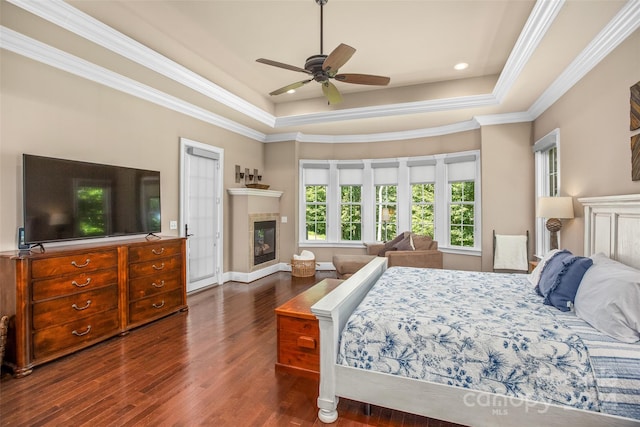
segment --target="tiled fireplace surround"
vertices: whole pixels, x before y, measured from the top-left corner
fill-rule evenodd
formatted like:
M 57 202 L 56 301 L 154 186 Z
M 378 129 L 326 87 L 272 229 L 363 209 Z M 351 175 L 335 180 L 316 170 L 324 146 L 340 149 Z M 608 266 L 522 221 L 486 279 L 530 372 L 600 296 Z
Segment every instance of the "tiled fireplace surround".
M 279 204 L 282 191 L 264 190 L 245 188 L 229 188 L 228 192 L 231 196 L 231 216 L 232 220 L 231 235 L 231 262 L 232 280 L 250 282 L 279 270 L 280 258 L 280 209 Z M 254 223 L 262 221 L 275 221 L 276 254 L 275 259 L 254 265 Z

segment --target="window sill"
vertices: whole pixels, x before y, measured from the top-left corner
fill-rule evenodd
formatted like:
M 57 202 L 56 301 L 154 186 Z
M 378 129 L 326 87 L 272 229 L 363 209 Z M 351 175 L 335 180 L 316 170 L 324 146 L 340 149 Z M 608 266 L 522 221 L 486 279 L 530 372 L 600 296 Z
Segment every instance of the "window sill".
M 302 248 L 305 247 L 311 247 L 309 248 L 317 247 L 332 248 L 330 247 L 349 248 L 366 248 L 365 244 L 361 241 L 345 242 L 332 242 L 326 241 L 316 242 L 306 241 L 298 242 L 298 246 Z
M 314 242 L 305 241 L 297 243 L 300 248 L 354 248 L 365 249 L 366 247 L 365 243 L 360 241 L 355 242 L 329 242 L 325 241 L 319 242 Z M 445 247 L 440 246 L 438 249 L 444 253 L 472 256 L 482 256 L 482 251 L 478 248 Z M 383 242 L 374 242 L 382 244 Z
M 474 256 L 482 256 L 482 250 L 478 248 L 472 248 L 452 247 L 438 247 L 439 250 L 444 253 L 448 253 L 461 255 Z

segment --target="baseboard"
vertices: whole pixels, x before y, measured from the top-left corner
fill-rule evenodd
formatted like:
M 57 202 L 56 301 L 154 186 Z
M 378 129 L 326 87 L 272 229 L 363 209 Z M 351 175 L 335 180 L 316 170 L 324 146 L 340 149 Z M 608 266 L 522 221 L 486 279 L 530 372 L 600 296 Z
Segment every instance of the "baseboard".
M 279 263 L 250 273 L 238 272 L 227 272 L 223 273 L 223 278 L 224 282 L 231 281 L 246 283 L 252 282 L 268 275 L 281 271 L 291 272 L 291 265 L 287 263 Z M 333 263 L 329 262 L 320 262 L 316 264 L 316 271 L 330 271 L 335 270 Z

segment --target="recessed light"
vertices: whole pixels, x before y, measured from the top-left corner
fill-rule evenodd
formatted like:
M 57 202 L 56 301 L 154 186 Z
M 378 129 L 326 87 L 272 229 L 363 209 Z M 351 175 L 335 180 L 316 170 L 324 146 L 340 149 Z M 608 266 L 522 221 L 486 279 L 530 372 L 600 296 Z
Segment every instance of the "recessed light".
M 454 67 L 455 70 L 459 70 L 458 71 L 467 69 L 469 66 L 469 64 L 467 63 L 462 62 L 457 64 Z

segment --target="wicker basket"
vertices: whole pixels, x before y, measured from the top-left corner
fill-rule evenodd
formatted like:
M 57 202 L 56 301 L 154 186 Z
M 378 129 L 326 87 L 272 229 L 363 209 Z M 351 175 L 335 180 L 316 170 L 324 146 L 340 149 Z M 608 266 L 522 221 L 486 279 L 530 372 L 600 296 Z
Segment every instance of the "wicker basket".
M 307 260 L 300 260 L 292 259 L 291 263 L 292 277 L 310 277 L 315 276 L 316 270 L 316 264 L 315 259 Z

